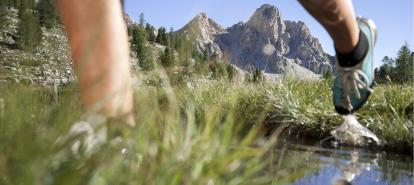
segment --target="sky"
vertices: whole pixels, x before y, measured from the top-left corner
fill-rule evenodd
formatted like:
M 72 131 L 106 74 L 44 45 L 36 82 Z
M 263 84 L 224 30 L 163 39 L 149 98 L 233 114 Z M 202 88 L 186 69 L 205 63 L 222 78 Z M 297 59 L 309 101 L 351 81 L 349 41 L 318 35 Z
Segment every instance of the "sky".
M 144 13 L 145 21 L 157 27 L 163 26 L 168 29 L 172 28 L 176 30 L 180 29 L 194 17 L 201 12 L 205 12 L 211 18 L 224 27 L 229 27 L 241 21 L 247 22 L 257 8 L 266 3 L 278 7 L 284 20 L 303 21 L 309 28 L 313 36 L 319 39 L 325 51 L 334 56 L 334 50 L 332 41 L 328 34 L 301 6 L 297 0 L 144 0 L 125 0 L 125 6 L 126 12 L 132 16 L 136 22 L 139 20 L 139 14 Z M 357 15 L 366 17 L 372 19 L 376 23 L 378 30 L 378 41 L 375 50 L 375 66 L 379 66 L 383 57 L 386 56 L 395 57 L 399 49 L 406 40 L 412 50 L 414 45 L 413 34 L 413 21 L 413 0 L 353 0 L 354 7 Z

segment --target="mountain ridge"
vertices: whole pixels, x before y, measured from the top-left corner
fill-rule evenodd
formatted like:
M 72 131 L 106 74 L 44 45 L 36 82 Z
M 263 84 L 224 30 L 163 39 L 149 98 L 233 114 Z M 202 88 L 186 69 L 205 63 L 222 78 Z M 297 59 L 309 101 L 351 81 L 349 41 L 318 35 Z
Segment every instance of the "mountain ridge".
M 296 64 L 318 75 L 323 75 L 333 69 L 330 60 L 331 56 L 324 52 L 318 39 L 311 34 L 309 29 L 304 22 L 284 20 L 280 11 L 277 7 L 269 4 L 264 4 L 256 10 L 247 22 L 241 22 L 237 23 L 232 26 L 225 28 L 210 18 L 203 12 L 199 14 L 177 32 L 184 35 L 189 39 L 194 38 L 193 42 L 197 45 L 199 52 L 207 51 L 210 56 L 216 56 L 222 59 L 226 54 L 230 59 L 231 63 L 245 70 L 250 70 L 253 68 L 257 68 L 267 73 L 276 74 L 285 74 L 287 70 Z M 264 47 L 274 47 L 274 52 L 269 55 L 263 53 Z M 191 30 L 204 30 L 202 33 Z M 298 76 L 303 74 L 292 74 Z

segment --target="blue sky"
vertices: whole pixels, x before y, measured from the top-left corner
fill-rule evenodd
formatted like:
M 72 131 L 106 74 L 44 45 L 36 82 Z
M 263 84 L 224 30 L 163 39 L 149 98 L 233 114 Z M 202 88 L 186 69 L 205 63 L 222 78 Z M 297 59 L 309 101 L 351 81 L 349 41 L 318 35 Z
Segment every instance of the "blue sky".
M 147 0 L 143 1 L 131 0 L 125 0 L 126 6 L 126 10 L 136 21 L 139 20 L 139 14 L 143 12 L 147 21 L 151 24 L 157 27 L 163 26 L 168 29 L 172 27 L 176 30 L 180 28 L 190 21 L 194 16 L 201 12 L 206 12 L 208 16 L 223 26 L 228 27 L 240 21 L 246 22 L 257 8 L 266 3 L 274 5 L 278 7 L 282 14 L 283 19 L 288 20 L 302 20 L 307 24 L 313 35 L 319 39 L 325 51 L 331 54 L 334 54 L 333 44 L 328 34 L 300 5 L 296 0 L 197 0 Z M 385 56 L 395 57 L 398 50 L 406 40 L 413 49 L 413 0 L 354 0 L 354 6 L 356 10 L 356 14 L 368 17 L 375 21 L 379 32 L 379 36 L 375 54 L 376 66 L 380 65 L 381 59 Z

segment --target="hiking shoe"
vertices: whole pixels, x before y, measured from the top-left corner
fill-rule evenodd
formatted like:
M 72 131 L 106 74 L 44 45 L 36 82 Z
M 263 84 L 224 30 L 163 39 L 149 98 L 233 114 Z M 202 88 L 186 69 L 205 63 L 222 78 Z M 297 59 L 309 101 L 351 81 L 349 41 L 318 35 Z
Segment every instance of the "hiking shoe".
M 73 154 L 79 154 L 83 153 L 89 156 L 96 152 L 103 144 L 107 142 L 107 135 L 108 130 L 106 124 L 106 118 L 102 116 L 97 115 L 87 116 L 86 121 L 80 121 L 73 124 L 68 134 L 66 139 L 70 139 L 72 143 L 71 146 L 71 150 Z
M 365 35 L 369 43 L 368 45 L 369 47 L 367 53 L 365 57 L 360 63 L 355 66 L 351 67 L 341 67 L 338 62 L 336 63 L 337 67 L 337 71 L 336 78 L 334 82 L 333 91 L 333 95 L 334 105 L 336 110 L 339 114 L 346 115 L 351 114 L 362 107 L 367 101 L 373 90 L 372 91 L 374 77 L 373 58 L 373 54 L 374 46 L 376 42 L 377 33 L 375 24 L 370 20 L 358 17 L 357 20 L 361 33 Z
M 84 156 L 89 157 L 96 153 L 100 151 L 104 145 L 117 148 L 122 147 L 120 151 L 124 156 L 128 153 L 128 149 L 126 147 L 131 145 L 132 141 L 123 139 L 121 135 L 122 135 L 123 130 L 128 131 L 131 125 L 123 124 L 115 124 L 116 120 L 111 121 L 111 119 L 101 115 L 93 114 L 95 115 L 89 115 L 85 117 L 85 121 L 81 121 L 74 123 L 71 127 L 67 135 L 58 138 L 56 145 L 61 146 L 69 145 L 72 154 L 76 156 Z

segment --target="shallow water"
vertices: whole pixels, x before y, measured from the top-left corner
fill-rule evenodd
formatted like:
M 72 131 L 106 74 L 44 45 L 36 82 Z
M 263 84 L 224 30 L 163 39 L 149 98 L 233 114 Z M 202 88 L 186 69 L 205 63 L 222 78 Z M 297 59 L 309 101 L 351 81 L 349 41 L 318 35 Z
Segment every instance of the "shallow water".
M 329 185 L 344 184 L 337 181 L 341 179 L 349 181 L 354 185 L 409 185 L 413 184 L 413 161 L 411 157 L 402 155 L 389 154 L 382 152 L 375 152 L 364 149 L 348 148 L 324 148 L 320 146 L 311 146 L 291 144 L 281 149 L 276 150 L 279 156 L 283 156 L 282 161 L 294 164 L 287 166 L 279 165 L 279 170 L 282 174 L 276 174 L 281 177 L 279 179 L 287 178 L 291 180 L 286 183 L 273 183 L 276 184 L 306 185 Z M 285 168 L 285 174 L 282 172 Z

